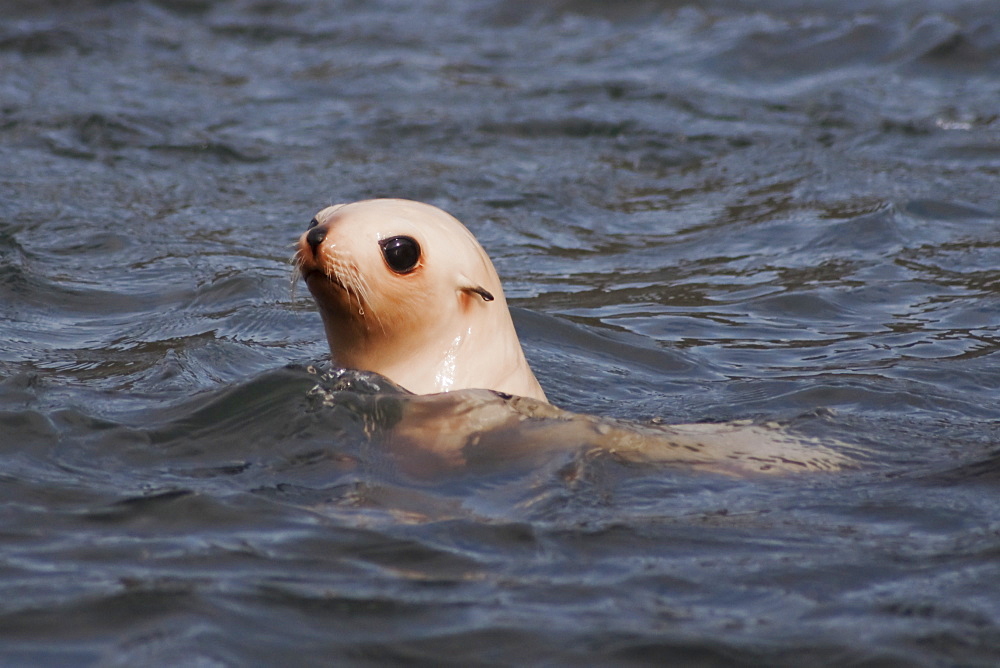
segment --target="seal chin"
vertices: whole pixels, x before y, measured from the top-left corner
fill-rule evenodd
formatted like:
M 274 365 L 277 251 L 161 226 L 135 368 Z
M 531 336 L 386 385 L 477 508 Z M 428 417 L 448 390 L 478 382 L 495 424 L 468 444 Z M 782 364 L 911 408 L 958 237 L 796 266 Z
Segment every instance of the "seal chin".
M 313 268 L 302 268 L 300 274 L 306 285 L 313 289 L 313 284 L 317 282 L 317 286 L 333 286 L 344 292 L 350 292 L 346 286 L 339 280 L 335 276 L 331 276 L 319 269 Z

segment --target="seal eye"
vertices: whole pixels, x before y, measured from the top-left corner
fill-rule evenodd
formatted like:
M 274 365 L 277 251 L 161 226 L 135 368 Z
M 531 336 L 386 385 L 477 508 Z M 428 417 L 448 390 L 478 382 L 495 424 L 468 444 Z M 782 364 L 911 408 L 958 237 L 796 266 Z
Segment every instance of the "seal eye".
M 315 217 L 313 218 L 312 218 L 308 225 L 307 229 L 311 229 L 319 224 L 317 219 Z
M 416 266 L 420 258 L 420 248 L 415 239 L 405 236 L 395 236 L 380 242 L 384 258 L 392 271 L 402 274 L 412 271 Z

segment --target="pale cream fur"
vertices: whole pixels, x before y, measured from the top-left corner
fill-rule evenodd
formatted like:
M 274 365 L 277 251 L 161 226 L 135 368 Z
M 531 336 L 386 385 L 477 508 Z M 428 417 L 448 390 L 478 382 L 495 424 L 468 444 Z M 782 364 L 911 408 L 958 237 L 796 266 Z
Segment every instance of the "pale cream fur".
M 489 389 L 545 401 L 545 396 L 525 358 L 510 315 L 498 275 L 485 251 L 467 228 L 451 215 L 432 205 L 402 199 L 375 199 L 329 207 L 316 214 L 317 225 L 327 234 L 314 253 L 304 232 L 297 243 L 296 263 L 320 309 L 333 360 L 340 366 L 380 373 L 412 392 L 424 394 L 472 388 Z M 403 235 L 416 239 L 421 249 L 420 261 L 411 273 L 393 273 L 383 257 L 379 241 Z M 494 299 L 488 302 L 476 289 L 487 291 Z

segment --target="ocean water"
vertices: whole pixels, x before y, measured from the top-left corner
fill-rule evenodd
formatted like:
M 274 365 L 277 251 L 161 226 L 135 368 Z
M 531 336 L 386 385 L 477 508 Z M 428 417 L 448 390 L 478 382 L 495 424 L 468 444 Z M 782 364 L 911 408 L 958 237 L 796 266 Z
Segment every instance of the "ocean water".
M 238 665 L 997 665 L 1000 654 L 1000 18 L 992 1 L 496 1 L 10 0 L 0 22 L 0 664 L 33 666 Z M 573 411 L 635 421 L 777 421 L 803 434 L 846 442 L 859 467 L 843 473 L 747 479 L 597 458 L 569 477 L 564 454 L 427 480 L 405 475 L 379 452 L 351 391 L 326 406 L 311 391 L 328 349 L 309 291 L 292 280 L 291 246 L 316 211 L 332 203 L 377 196 L 409 197 L 440 205 L 466 223 L 490 253 L 504 282 L 527 356 L 553 404 Z

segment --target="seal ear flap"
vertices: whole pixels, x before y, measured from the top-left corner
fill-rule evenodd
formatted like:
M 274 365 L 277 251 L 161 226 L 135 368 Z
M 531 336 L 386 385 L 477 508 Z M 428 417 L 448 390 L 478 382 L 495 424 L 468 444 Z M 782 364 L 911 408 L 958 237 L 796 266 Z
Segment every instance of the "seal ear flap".
M 480 296 L 484 301 L 489 302 L 495 299 L 493 295 L 488 291 L 484 288 L 480 286 L 475 286 L 473 287 L 463 287 L 462 289 L 467 292 L 476 294 Z
M 463 275 L 459 277 L 459 290 L 463 292 L 480 296 L 484 301 L 489 302 L 494 301 L 494 296 L 487 290 L 481 286 L 476 284 Z

